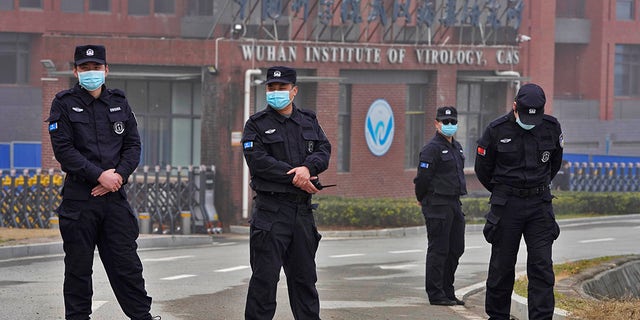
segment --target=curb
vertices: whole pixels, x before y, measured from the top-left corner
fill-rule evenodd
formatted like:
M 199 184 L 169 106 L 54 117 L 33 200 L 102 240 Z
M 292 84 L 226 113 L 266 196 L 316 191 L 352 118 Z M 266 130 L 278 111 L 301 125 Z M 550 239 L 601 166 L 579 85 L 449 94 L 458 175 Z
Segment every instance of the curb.
M 341 239 L 342 238 L 359 238 L 382 237 L 400 237 L 422 235 L 426 235 L 426 228 L 423 226 L 418 226 L 414 227 L 406 227 L 382 229 L 360 230 L 345 230 L 341 231 L 323 230 L 318 232 L 325 238 Z M 234 234 L 249 235 L 249 226 L 230 225 L 230 233 Z M 465 232 L 475 232 L 482 231 L 483 225 L 475 224 L 471 225 L 467 225 Z
M 161 248 L 174 247 L 181 247 L 203 245 L 211 244 L 213 241 L 212 237 L 208 235 L 189 235 L 185 236 L 179 235 L 161 235 L 157 236 L 142 236 L 137 239 L 138 249 L 145 249 Z M 64 254 L 62 240 L 56 242 L 35 244 L 8 246 L 4 246 L 0 247 L 0 260 L 12 259 L 30 257 L 52 255 L 59 255 Z

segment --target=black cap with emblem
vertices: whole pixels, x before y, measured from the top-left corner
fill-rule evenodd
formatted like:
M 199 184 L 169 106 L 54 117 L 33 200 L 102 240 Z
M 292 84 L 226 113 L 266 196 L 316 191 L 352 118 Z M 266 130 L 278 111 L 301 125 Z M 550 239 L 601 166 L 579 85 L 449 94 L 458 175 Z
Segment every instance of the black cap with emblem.
M 516 105 L 516 109 L 521 122 L 531 125 L 539 125 L 542 121 L 544 113 L 544 106 L 546 102 L 545 93 L 541 87 L 532 83 L 522 85 L 518 92 L 515 99 Z
M 297 77 L 295 69 L 283 66 L 275 66 L 267 69 L 267 76 L 265 84 L 274 83 L 274 82 L 281 83 L 287 83 L 296 84 Z
M 457 120 L 457 111 L 454 107 L 450 106 L 445 106 L 437 109 L 436 116 L 436 120 L 440 121 L 449 119 L 450 120 Z
M 76 66 L 88 62 L 93 62 L 101 64 L 106 65 L 106 50 L 104 46 L 100 45 L 84 45 L 75 47 L 74 62 Z

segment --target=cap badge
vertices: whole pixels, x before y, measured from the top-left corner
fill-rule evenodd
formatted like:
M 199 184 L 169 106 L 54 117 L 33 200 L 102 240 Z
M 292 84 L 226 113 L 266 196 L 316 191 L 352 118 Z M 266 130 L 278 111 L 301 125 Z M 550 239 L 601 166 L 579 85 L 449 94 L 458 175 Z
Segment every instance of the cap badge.
M 445 114 L 447 115 L 451 115 L 451 110 L 445 110 Z
M 88 49 L 86 52 L 86 56 L 93 56 L 94 54 L 94 50 L 92 49 Z
M 274 71 L 274 72 L 273 76 L 276 77 L 281 77 L 281 72 L 279 71 Z
M 530 108 L 528 111 L 529 114 L 536 114 L 536 109 L 534 108 Z

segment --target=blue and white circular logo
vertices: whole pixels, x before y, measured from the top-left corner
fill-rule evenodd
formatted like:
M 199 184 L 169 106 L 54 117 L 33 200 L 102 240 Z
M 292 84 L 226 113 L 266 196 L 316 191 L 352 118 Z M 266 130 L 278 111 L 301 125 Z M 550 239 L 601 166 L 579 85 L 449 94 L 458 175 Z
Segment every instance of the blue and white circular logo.
M 394 134 L 394 119 L 393 112 L 388 102 L 383 99 L 378 99 L 373 102 L 370 107 L 366 116 L 365 123 L 365 138 L 370 151 L 377 156 L 382 156 L 388 151 L 392 143 Z

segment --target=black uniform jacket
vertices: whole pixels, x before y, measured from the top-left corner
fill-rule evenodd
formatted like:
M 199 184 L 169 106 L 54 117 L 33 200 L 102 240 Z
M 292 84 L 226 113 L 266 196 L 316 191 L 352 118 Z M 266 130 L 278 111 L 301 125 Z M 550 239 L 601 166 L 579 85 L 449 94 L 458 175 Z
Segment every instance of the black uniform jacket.
M 464 158 L 462 146 L 454 138 L 450 144 L 440 133 L 436 133 L 430 142 L 423 147 L 420 153 L 420 161 L 417 170 L 417 175 L 414 179 L 416 199 L 424 205 L 428 203 L 435 204 L 444 196 L 447 197 L 463 195 L 467 193 L 464 172 Z
M 251 116 L 247 121 L 245 125 L 242 139 L 244 155 L 250 171 L 252 188 L 256 191 L 301 194 L 307 194 L 292 184 L 293 174 L 286 175 L 288 171 L 294 167 L 305 166 L 309 169 L 311 176 L 316 176 L 327 169 L 330 157 L 331 146 L 316 117 L 315 112 L 299 109 L 294 104 L 292 115 L 288 118 L 281 115 L 273 109 L 269 107 Z
M 116 89 L 108 89 L 103 85 L 101 94 L 97 100 L 77 84 L 72 88 L 58 93 L 53 100 L 49 118 L 45 121 L 49 122 L 49 131 L 55 158 L 61 165 L 62 170 L 67 173 L 63 193 L 64 199 L 83 200 L 89 199 L 91 190 L 98 184 L 97 179 L 104 170 L 115 168 L 116 172 L 120 174 L 125 182 L 139 164 L 141 152 L 141 144 L 137 127 L 137 123 L 123 91 Z M 121 194 L 126 197 L 124 188 L 120 188 Z
M 544 115 L 543 122 L 530 130 L 523 130 L 515 121 L 515 116 L 513 111 L 491 122 L 478 142 L 475 166 L 475 171 L 479 180 L 490 192 L 495 185 L 504 185 L 516 188 L 534 188 L 548 185 L 561 167 L 563 152 L 563 138 L 560 124 L 555 117 Z

